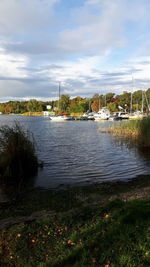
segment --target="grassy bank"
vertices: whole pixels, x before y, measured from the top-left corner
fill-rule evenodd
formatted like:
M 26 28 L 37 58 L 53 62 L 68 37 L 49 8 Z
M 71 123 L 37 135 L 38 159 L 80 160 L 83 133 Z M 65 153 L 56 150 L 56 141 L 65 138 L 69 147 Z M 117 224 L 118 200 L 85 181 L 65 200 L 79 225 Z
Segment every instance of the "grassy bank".
M 150 147 L 150 116 L 149 116 L 147 117 L 146 117 L 141 120 L 133 121 L 129 121 L 121 123 L 121 125 L 116 126 L 109 129 L 109 132 L 115 134 L 115 135 L 119 135 L 124 136 L 131 137 L 139 142 L 139 145 L 141 145 L 144 147 Z
M 43 113 L 41 112 L 26 112 L 18 115 L 27 116 L 43 116 Z
M 10 205 L 1 206 L 1 219 L 7 218 L 7 222 L 10 216 L 17 219 L 25 216 L 13 225 L 5 227 L 0 231 L 0 242 L 1 246 L 0 253 L 0 265 L 4 266 L 98 266 L 113 267 L 128 266 L 148 266 L 150 263 L 149 238 L 150 220 L 150 203 L 149 199 L 150 187 L 150 176 L 146 176 L 124 183 L 120 182 L 89 186 L 57 191 L 31 191 L 28 195 L 18 202 Z M 35 214 L 38 210 L 42 211 L 40 215 Z M 1 220 L 1 225 L 5 221 Z M 32 214 L 32 217 L 26 217 Z

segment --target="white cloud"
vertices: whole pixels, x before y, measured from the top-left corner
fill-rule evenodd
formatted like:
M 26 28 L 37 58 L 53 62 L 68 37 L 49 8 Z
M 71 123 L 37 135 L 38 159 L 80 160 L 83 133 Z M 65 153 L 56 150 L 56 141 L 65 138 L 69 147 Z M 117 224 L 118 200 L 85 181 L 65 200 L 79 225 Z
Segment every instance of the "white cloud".
M 81 53 L 89 55 L 102 54 L 108 50 L 113 49 L 111 48 L 123 46 L 125 41 L 122 35 L 122 31 L 123 23 L 125 18 L 124 13 L 124 5 L 117 0 L 118 6 L 115 1 L 103 1 L 103 4 L 99 6 L 95 12 L 95 10 L 91 11 L 90 7 L 85 4 L 83 8 L 77 9 L 72 13 L 72 17 L 75 17 L 75 21 L 77 25 L 76 28 L 70 28 L 66 29 L 60 33 L 60 41 L 64 50 Z M 97 4 L 97 1 L 93 3 L 93 0 L 91 4 Z
M 131 88 L 132 81 L 132 72 L 135 77 L 136 85 L 140 87 L 143 80 L 148 87 L 149 80 L 150 64 L 150 59 L 145 57 L 149 52 L 149 30 L 150 20 L 149 16 L 150 0 L 85 0 L 83 4 L 80 8 L 67 8 L 66 13 L 68 12 L 67 16 L 61 13 L 60 8 L 63 4 L 63 0 L 0 0 L 0 97 L 34 97 L 39 98 L 52 97 L 56 96 L 56 88 L 59 80 L 62 80 L 63 93 L 68 93 L 73 96 L 77 95 L 91 95 L 95 93 L 102 93 L 113 90 L 119 92 L 123 90 Z M 57 14 L 58 9 L 55 10 L 55 3 L 59 3 L 59 14 Z M 61 19 L 66 16 L 65 24 Z
M 4 49 L 2 48 L 0 48 L 0 77 L 7 78 L 12 78 L 14 77 L 23 78 L 27 77 L 27 74 L 23 71 L 20 69 L 26 67 L 28 63 L 28 58 L 26 56 L 15 54 L 6 54 Z
M 150 88 L 150 75 L 149 77 L 150 69 L 150 57 L 141 57 L 137 59 L 134 59 L 134 61 L 130 61 L 127 63 L 126 70 L 127 68 L 127 67 L 132 69 L 133 67 L 135 70 L 139 70 L 139 71 L 131 73 L 131 75 L 133 75 L 135 82 L 135 90 L 136 88 L 147 89 L 149 86 Z M 131 79 L 131 76 L 130 77 Z
M 0 33 L 4 35 L 11 34 L 22 34 L 30 32 L 34 29 L 41 29 L 44 27 L 48 26 L 53 9 L 52 9 L 54 4 L 58 2 L 60 0 L 42 0 L 44 1 L 38 0 L 1 0 L 0 3 Z

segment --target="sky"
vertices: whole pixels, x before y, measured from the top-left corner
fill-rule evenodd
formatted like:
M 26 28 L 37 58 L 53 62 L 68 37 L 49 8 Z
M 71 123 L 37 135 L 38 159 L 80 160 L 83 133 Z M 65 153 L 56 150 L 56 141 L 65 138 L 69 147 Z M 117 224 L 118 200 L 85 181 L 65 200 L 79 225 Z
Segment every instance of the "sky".
M 68 94 L 72 97 L 78 96 L 89 97 L 95 94 L 105 94 L 109 92 L 120 94 L 124 91 L 132 91 L 140 89 L 145 90 L 150 87 L 150 18 L 149 14 L 150 6 L 150 0 L 0 0 L 0 102 L 11 100 L 23 100 L 34 99 L 45 101 L 58 98 L 58 85 L 61 81 L 61 94 Z

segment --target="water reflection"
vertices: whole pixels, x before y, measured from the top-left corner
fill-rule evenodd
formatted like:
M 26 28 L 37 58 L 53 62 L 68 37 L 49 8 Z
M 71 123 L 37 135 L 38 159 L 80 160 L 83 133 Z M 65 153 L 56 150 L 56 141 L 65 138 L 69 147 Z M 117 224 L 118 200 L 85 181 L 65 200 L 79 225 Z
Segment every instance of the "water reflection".
M 143 147 L 138 141 L 138 140 L 128 137 L 125 137 L 113 136 L 113 142 L 119 146 L 123 147 L 125 146 L 130 150 L 131 150 L 137 155 L 140 157 L 144 164 L 145 165 L 148 167 L 150 167 L 150 148 L 148 147 Z

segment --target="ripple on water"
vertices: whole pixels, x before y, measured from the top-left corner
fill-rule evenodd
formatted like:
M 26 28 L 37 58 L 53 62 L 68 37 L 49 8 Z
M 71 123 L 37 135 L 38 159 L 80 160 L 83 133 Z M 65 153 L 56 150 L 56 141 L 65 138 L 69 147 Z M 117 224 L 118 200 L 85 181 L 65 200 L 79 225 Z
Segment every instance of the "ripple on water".
M 23 126 L 33 132 L 38 148 L 38 155 L 40 160 L 44 161 L 44 168 L 39 171 L 36 181 L 35 186 L 39 186 L 45 188 L 51 188 L 67 185 L 74 185 L 92 183 L 99 183 L 105 181 L 111 181 L 119 179 L 121 180 L 133 178 L 138 175 L 150 173 L 150 166 L 149 162 L 150 158 L 145 157 L 133 148 L 129 148 L 125 145 L 114 141 L 114 139 L 111 135 L 100 132 L 101 127 L 106 128 L 111 124 L 108 122 L 98 123 L 91 121 L 82 122 L 75 121 L 63 123 L 53 123 L 47 118 L 38 117 L 6 116 L 0 116 L 0 125 L 4 124 L 11 125 L 13 124 L 15 120 L 19 121 Z

